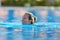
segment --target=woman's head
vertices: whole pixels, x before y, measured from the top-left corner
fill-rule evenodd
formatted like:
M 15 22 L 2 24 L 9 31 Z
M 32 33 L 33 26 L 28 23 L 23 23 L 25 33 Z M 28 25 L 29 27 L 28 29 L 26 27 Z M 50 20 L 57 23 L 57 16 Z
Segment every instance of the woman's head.
M 25 24 L 33 24 L 36 20 L 36 18 L 32 16 L 33 15 L 29 13 L 25 13 L 22 19 L 22 23 Z M 34 20 L 34 21 L 33 22 L 33 20 Z

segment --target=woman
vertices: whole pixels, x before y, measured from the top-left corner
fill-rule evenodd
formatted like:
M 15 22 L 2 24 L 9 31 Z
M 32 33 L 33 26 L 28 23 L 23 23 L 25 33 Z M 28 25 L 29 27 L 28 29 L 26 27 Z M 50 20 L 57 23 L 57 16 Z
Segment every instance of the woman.
M 22 23 L 25 24 L 33 24 L 36 20 L 36 16 L 35 18 L 32 14 L 28 13 L 25 13 L 22 19 Z

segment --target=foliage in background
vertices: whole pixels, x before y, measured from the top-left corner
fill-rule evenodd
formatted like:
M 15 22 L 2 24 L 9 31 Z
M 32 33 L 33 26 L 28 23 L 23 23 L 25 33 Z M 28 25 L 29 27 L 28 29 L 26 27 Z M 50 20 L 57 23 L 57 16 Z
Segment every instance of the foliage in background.
M 3 2 L 2 1 L 2 6 L 23 6 L 27 3 L 31 4 L 31 6 L 52 6 L 49 2 L 46 2 L 46 0 L 39 1 L 33 0 L 7 0 Z M 53 6 L 60 6 L 60 2 L 56 2 L 55 0 L 55 4 Z

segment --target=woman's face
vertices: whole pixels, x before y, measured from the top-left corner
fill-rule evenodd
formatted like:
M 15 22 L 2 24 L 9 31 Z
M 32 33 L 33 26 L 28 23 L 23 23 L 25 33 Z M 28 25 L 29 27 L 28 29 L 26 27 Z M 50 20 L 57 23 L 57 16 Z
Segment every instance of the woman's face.
M 22 23 L 25 24 L 30 24 L 29 16 L 30 15 L 26 14 L 23 16 Z

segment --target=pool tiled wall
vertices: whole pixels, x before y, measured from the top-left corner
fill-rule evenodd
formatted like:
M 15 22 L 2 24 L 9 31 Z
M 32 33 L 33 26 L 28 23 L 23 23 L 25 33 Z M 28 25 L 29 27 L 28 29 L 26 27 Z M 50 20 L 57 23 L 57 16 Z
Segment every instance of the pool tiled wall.
M 41 7 L 43 8 L 37 7 L 39 8 L 18 8 L 20 9 L 16 8 L 9 8 L 11 9 L 7 8 L 0 8 L 0 21 L 5 22 L 10 22 L 8 21 L 15 22 L 21 22 L 23 16 L 26 12 L 30 12 L 31 13 L 37 17 L 37 22 L 60 22 L 59 19 L 60 21 L 60 9 L 58 8 L 53 8 L 55 7 L 51 8 L 53 7 L 49 8 L 47 7 L 45 8 Z

